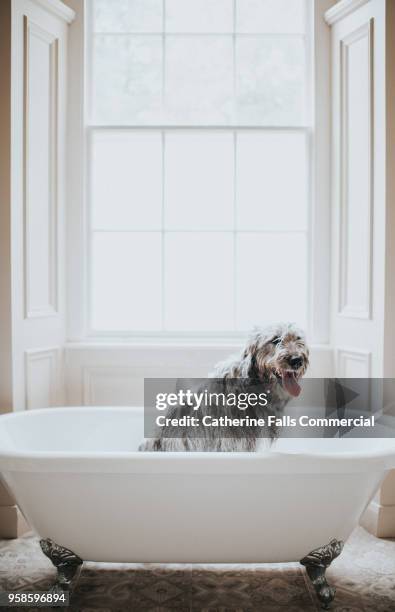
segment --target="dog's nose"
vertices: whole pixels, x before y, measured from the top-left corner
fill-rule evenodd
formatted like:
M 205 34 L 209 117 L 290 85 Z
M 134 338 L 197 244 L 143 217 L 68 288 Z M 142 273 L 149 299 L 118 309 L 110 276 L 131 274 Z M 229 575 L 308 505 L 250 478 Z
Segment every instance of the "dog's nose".
M 303 361 L 301 357 L 299 356 L 290 356 L 288 360 L 288 363 L 295 369 L 299 368 L 302 365 Z

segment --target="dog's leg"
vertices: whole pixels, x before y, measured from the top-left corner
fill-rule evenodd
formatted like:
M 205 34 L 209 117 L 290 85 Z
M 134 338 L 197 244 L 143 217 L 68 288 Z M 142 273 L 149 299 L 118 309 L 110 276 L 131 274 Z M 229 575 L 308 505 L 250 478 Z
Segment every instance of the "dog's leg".
M 55 543 L 49 539 L 40 539 L 40 545 L 43 552 L 50 560 L 57 570 L 57 578 L 55 584 L 52 586 L 51 591 L 58 594 L 71 591 L 71 585 L 73 580 L 77 580 L 84 560 L 70 550 L 63 547 Z
M 314 587 L 318 598 L 322 605 L 322 609 L 328 609 L 331 602 L 334 600 L 336 589 L 328 584 L 325 575 L 326 570 L 335 558 L 339 556 L 344 546 L 344 542 L 333 539 L 329 544 L 314 550 L 301 560 L 300 563 L 305 566 L 308 575 Z

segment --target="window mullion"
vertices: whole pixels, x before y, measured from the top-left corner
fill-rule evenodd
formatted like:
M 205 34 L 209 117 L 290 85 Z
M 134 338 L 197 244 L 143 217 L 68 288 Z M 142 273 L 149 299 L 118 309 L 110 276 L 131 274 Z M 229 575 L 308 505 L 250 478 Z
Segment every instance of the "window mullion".
M 165 245 L 166 236 L 165 223 L 165 187 L 166 183 L 165 170 L 166 138 L 166 134 L 165 130 L 162 130 L 162 199 L 161 222 L 161 326 L 163 331 L 166 331 L 165 320 L 165 298 L 166 294 L 165 283 Z

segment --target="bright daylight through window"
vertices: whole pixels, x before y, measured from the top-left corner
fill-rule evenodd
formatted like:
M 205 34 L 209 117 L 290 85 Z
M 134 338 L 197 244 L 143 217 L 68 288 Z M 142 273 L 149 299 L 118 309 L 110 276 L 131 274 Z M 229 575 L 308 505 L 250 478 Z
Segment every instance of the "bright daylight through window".
M 87 129 L 89 232 L 89 318 L 92 331 L 159 334 L 164 333 L 227 333 L 249 329 L 252 325 L 291 319 L 305 328 L 308 315 L 308 259 L 310 202 L 309 173 L 312 132 L 307 99 L 311 100 L 310 81 L 310 1 L 304 0 L 126 0 L 91 0 L 89 4 L 86 62 L 88 88 Z

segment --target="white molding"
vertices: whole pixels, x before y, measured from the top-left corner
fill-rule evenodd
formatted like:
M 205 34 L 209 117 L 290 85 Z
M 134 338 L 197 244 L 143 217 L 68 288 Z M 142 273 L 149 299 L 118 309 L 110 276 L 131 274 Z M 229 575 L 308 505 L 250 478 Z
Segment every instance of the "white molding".
M 67 257 L 66 266 L 66 298 L 67 302 L 66 315 L 67 337 L 73 340 L 81 340 L 85 334 L 85 305 L 87 290 L 85 282 L 87 265 L 84 247 L 84 238 L 86 234 L 86 212 L 84 202 L 86 188 L 85 163 L 85 152 L 87 144 L 87 136 L 84 126 L 84 115 L 86 91 L 85 74 L 85 27 L 87 3 L 82 0 L 73 0 L 73 6 L 77 9 L 76 18 L 68 33 L 68 53 L 67 64 L 68 68 L 67 113 L 67 142 L 66 191 L 67 211 L 66 244 Z
M 328 343 L 330 338 L 330 316 L 331 260 L 330 238 L 331 218 L 331 91 L 331 32 L 324 20 L 325 9 L 330 6 L 331 0 L 323 0 L 319 2 L 309 2 L 309 22 L 306 31 L 314 32 L 313 39 L 308 42 L 312 52 L 310 71 L 313 111 L 315 119 L 311 143 L 312 148 L 310 186 L 312 196 L 310 200 L 310 240 L 309 255 L 310 281 L 309 314 L 310 323 L 309 335 L 315 343 Z
M 340 198 L 339 233 L 340 237 L 338 285 L 338 314 L 347 318 L 370 319 L 372 315 L 373 259 L 373 235 L 374 179 L 373 150 L 374 136 L 373 132 L 374 118 L 373 81 L 373 19 L 369 19 L 365 24 L 350 33 L 340 41 L 340 136 L 341 140 L 340 161 Z M 369 183 L 368 222 L 368 232 L 369 238 L 366 246 L 368 253 L 368 263 L 366 271 L 367 300 L 366 304 L 362 304 L 360 309 L 356 309 L 347 305 L 347 289 L 348 285 L 347 266 L 348 241 L 351 229 L 348 223 L 347 209 L 348 205 L 348 155 L 349 151 L 348 140 L 348 124 L 349 64 L 348 57 L 350 46 L 366 37 L 367 38 L 368 50 L 368 64 L 366 68 L 368 72 L 368 88 L 369 144 L 368 148 L 369 168 L 369 174 L 368 179 Z
M 95 382 L 99 379 L 100 381 L 107 380 L 109 385 L 119 383 L 120 378 L 128 381 L 134 378 L 138 378 L 136 371 L 133 367 L 121 366 L 85 366 L 82 370 L 82 406 L 90 406 L 95 396 L 94 391 Z
M 26 16 L 24 16 L 24 118 L 23 126 L 24 154 L 24 229 L 23 233 L 24 249 L 24 306 L 26 319 L 58 315 L 59 282 L 58 273 L 58 234 L 57 230 L 59 201 L 57 180 L 59 111 L 58 107 L 59 87 L 59 39 L 33 22 Z M 29 198 L 29 74 L 30 53 L 29 49 L 30 39 L 33 35 L 48 44 L 49 60 L 49 70 L 50 114 L 48 118 L 50 139 L 48 144 L 49 150 L 49 173 L 48 196 L 49 201 L 48 224 L 49 237 L 48 270 L 49 274 L 48 285 L 49 303 L 41 308 L 32 308 L 30 298 L 30 287 L 34 281 L 30 275 L 29 255 L 30 221 Z M 43 142 L 40 146 L 46 146 Z
M 60 392 L 59 388 L 61 379 L 61 347 L 50 347 L 45 348 L 25 350 L 25 395 L 26 409 L 33 409 L 32 401 L 33 391 L 36 383 L 32 369 L 33 364 L 41 361 L 45 361 L 49 362 L 50 370 L 49 388 L 50 406 L 58 405 Z
M 81 405 L 86 406 L 93 405 L 142 406 L 144 402 L 144 378 L 172 378 L 187 377 L 185 371 L 175 369 L 163 371 L 162 366 L 157 364 L 150 366 L 138 366 L 104 363 L 100 365 L 83 365 L 79 373 L 81 388 Z
M 337 347 L 336 352 L 336 375 L 341 376 L 345 376 L 345 368 L 347 360 L 353 361 L 363 365 L 366 369 L 366 378 L 370 377 L 371 373 L 371 352 L 367 350 L 358 349 Z
M 75 19 L 76 15 L 75 11 L 69 7 L 59 0 L 33 0 L 34 3 L 40 6 L 48 12 L 61 19 L 69 24 Z
M 324 17 L 327 24 L 331 26 L 355 11 L 370 1 L 371 0 L 342 0 L 336 4 L 325 12 Z

